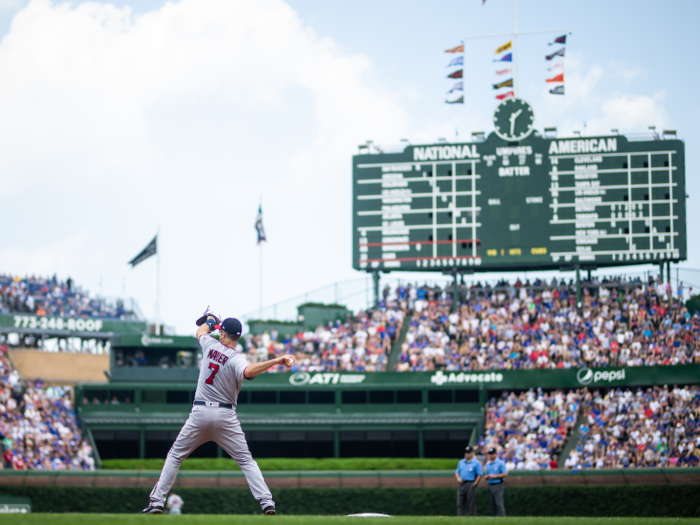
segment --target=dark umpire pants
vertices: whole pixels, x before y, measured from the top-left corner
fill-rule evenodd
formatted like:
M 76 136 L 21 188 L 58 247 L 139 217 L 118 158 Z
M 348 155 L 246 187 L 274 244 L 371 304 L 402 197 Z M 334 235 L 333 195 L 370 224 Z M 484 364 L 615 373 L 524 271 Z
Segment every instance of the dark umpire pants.
M 499 516 L 504 517 L 506 516 L 504 504 L 504 483 L 502 482 L 497 484 L 488 484 L 488 497 L 492 516 Z
M 468 510 L 469 516 L 476 516 L 476 494 L 477 486 L 471 481 L 467 481 L 459 484 L 458 491 L 457 505 L 458 507 L 458 516 L 467 516 L 467 508 Z

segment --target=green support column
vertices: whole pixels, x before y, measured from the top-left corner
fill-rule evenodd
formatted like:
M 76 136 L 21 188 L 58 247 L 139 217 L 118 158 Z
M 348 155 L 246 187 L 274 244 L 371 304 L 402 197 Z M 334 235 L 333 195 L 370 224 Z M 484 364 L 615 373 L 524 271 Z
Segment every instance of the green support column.
M 341 433 L 337 430 L 334 430 L 334 458 L 340 458 L 340 439 L 339 434 Z
M 141 429 L 139 432 L 139 459 L 145 459 L 146 447 L 145 430 Z
M 581 280 L 580 269 L 581 271 L 580 265 L 576 265 L 576 306 L 578 310 L 581 310 L 582 304 L 582 295 Z
M 224 456 L 222 447 L 217 444 L 216 451 L 216 457 L 219 458 L 223 458 L 223 456 Z
M 380 300 L 380 289 L 379 291 L 380 283 L 380 274 L 378 270 L 372 272 L 373 279 L 374 301 L 374 305 L 375 309 L 378 305 Z
M 418 456 L 421 460 L 425 457 L 424 450 L 424 432 L 421 428 L 418 432 Z
M 667 283 L 671 283 L 672 274 L 671 273 L 671 261 L 668 261 L 667 264 L 666 281 Z
M 657 266 L 659 266 L 660 278 L 661 282 L 664 282 L 664 263 L 662 262 Z

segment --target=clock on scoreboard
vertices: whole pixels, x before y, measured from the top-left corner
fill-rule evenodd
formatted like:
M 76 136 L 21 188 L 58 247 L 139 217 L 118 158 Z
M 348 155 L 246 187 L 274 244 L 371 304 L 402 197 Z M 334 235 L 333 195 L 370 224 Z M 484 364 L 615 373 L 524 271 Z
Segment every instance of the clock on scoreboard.
M 528 102 L 512 97 L 498 106 L 494 114 L 494 132 L 481 142 L 409 145 L 400 153 L 361 154 L 353 157 L 353 268 L 360 270 L 485 270 L 552 269 L 575 266 L 594 267 L 686 260 L 686 236 L 684 143 L 679 140 L 655 140 L 633 141 L 621 135 L 566 138 L 546 138 L 534 130 L 535 116 Z

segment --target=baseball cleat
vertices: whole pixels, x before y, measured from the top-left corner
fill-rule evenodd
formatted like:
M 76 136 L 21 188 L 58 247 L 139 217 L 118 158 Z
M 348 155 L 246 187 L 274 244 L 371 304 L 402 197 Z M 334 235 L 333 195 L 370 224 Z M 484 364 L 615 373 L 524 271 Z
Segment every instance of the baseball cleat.
M 264 515 L 276 515 L 276 511 L 274 506 L 267 506 L 269 507 L 265 507 L 263 510 Z
M 149 506 L 141 511 L 141 514 L 163 514 L 164 510 L 163 506 L 157 506 L 149 505 Z

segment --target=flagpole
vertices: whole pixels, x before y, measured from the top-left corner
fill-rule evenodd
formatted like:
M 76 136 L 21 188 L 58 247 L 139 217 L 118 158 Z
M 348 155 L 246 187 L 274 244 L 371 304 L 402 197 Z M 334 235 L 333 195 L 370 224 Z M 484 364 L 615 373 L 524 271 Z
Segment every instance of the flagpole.
M 517 47 L 517 38 L 518 34 L 517 29 L 517 0 L 513 0 L 513 10 L 514 32 L 514 44 L 513 51 L 515 55 L 514 60 L 515 79 L 514 94 L 517 99 L 518 89 L 519 84 L 518 79 L 518 57 L 519 53 Z
M 160 229 L 158 224 L 157 235 L 158 239 L 156 245 L 157 266 L 156 293 L 156 336 L 161 335 L 160 332 L 160 252 L 160 248 L 158 245 L 160 241 L 159 237 Z
M 258 238 L 259 254 L 259 319 L 262 320 L 263 310 L 263 241 Z M 262 197 L 260 195 L 259 206 L 259 212 L 261 216 Z

